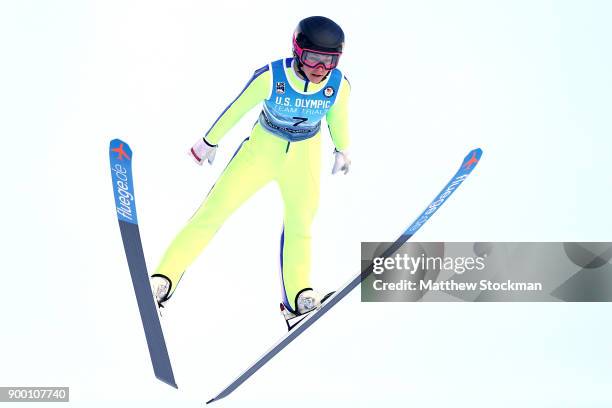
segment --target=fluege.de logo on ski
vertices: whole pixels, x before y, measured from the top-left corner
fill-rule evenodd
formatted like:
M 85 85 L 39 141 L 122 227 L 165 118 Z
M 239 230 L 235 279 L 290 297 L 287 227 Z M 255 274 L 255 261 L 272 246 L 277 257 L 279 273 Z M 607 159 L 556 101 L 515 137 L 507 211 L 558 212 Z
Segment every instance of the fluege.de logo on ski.
M 457 177 L 452 181 L 449 184 L 443 192 L 439 195 L 435 201 L 431 203 L 420 218 L 416 221 L 414 226 L 407 232 L 414 233 L 423 223 L 427 221 L 429 217 L 433 214 L 452 193 L 470 174 L 466 174 Z
M 127 221 L 134 221 L 134 216 L 133 205 L 134 197 L 130 190 L 129 180 L 130 181 L 128 168 L 120 163 L 116 162 L 111 169 L 114 175 L 117 213 Z M 116 161 L 122 161 L 125 157 L 128 161 L 132 160 L 123 148 L 123 143 L 119 147 L 111 149 L 112 152 L 116 152 L 117 154 Z
M 113 172 L 116 178 L 117 208 L 117 213 L 127 219 L 133 221 L 132 203 L 134 200 L 133 194 L 129 191 L 128 176 L 127 168 L 118 163 L 113 166 Z

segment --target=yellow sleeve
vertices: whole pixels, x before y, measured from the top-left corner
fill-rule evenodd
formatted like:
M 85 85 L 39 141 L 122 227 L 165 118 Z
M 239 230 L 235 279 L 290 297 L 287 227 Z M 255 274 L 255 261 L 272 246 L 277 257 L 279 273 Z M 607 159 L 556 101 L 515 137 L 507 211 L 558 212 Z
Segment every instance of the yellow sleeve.
M 346 150 L 349 146 L 348 108 L 350 89 L 350 84 L 347 79 L 343 77 L 337 98 L 336 99 L 334 104 L 327 113 L 326 119 L 332 140 L 337 150 L 342 151 Z
M 265 66 L 257 70 L 245 87 L 235 100 L 225 109 L 205 135 L 206 141 L 212 145 L 216 145 L 229 130 L 250 110 L 259 103 L 268 98 L 270 91 L 271 83 L 269 67 Z

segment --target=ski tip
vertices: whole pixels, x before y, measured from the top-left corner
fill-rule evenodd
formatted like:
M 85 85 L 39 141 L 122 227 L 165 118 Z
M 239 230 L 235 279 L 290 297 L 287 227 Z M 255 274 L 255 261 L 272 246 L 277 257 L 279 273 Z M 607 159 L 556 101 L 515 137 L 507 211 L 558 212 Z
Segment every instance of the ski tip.
M 462 163 L 461 168 L 465 170 L 472 170 L 477 163 L 479 162 L 483 152 L 481 148 L 478 148 L 471 150 L 465 157 L 463 162 Z
M 114 139 L 112 139 L 110 143 L 111 145 L 120 144 L 122 143 L 126 145 L 128 144 L 124 141 L 118 138 Z
M 122 140 L 117 138 L 118 139 L 112 139 L 109 144 L 110 148 L 114 148 L 118 146 L 123 145 L 127 148 L 129 149 L 129 144 L 126 142 Z
M 465 159 L 468 160 L 474 156 L 479 159 L 482 155 L 483 152 L 481 148 L 476 148 L 472 150 L 466 155 Z
M 126 159 L 129 161 L 131 160 L 132 152 L 130 146 L 125 142 L 119 139 L 114 139 L 110 141 L 109 151 L 112 160 L 121 160 Z
M 206 404 L 209 404 L 215 401 L 216 399 L 217 398 L 212 398 L 212 399 L 206 402 Z

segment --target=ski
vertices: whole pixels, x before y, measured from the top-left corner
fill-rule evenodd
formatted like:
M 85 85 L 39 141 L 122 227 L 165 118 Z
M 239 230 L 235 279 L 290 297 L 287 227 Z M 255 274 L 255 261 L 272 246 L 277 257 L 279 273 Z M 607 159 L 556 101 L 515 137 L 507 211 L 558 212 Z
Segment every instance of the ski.
M 177 388 L 161 326 L 156 304 L 152 293 L 140 236 L 136 210 L 131 162 L 132 158 L 132 152 L 128 144 L 118 139 L 114 139 L 110 143 L 109 153 L 110 161 L 110 166 L 118 220 L 121 234 L 133 285 L 155 376 L 160 380 L 167 384 Z
M 366 268 L 356 275 L 322 304 L 320 308 L 311 313 L 300 322 L 229 385 L 216 396 L 206 403 L 209 404 L 225 397 L 230 394 L 277 354 L 332 308 L 373 272 L 373 263 Z M 470 174 L 481 158 L 482 150 L 477 148 L 469 152 L 464 159 L 459 169 L 444 188 L 416 220 L 401 234 L 399 238 L 388 247 L 380 257 L 386 258 L 392 255 L 420 229 Z

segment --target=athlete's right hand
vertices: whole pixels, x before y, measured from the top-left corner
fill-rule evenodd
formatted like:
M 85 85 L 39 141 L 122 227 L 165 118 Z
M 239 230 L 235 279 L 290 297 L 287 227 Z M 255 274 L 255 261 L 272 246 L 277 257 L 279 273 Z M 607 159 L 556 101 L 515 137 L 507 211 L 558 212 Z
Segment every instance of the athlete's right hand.
M 218 146 L 209 144 L 206 140 L 202 137 L 195 143 L 188 153 L 200 166 L 206 161 L 210 164 L 212 164 L 214 160 L 216 152 Z

